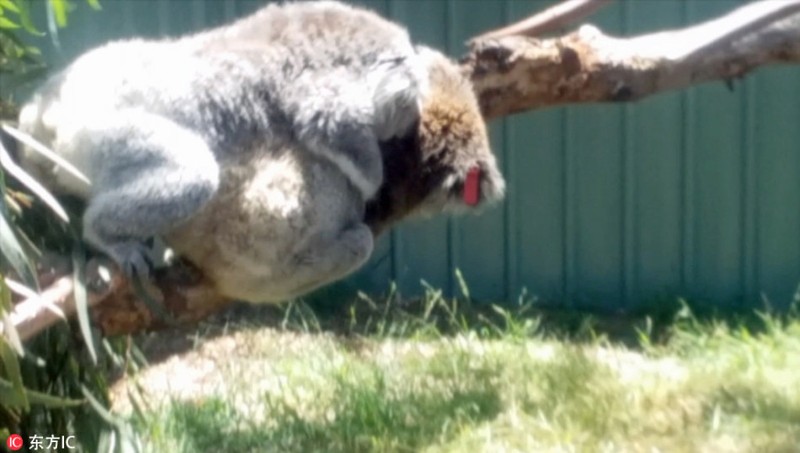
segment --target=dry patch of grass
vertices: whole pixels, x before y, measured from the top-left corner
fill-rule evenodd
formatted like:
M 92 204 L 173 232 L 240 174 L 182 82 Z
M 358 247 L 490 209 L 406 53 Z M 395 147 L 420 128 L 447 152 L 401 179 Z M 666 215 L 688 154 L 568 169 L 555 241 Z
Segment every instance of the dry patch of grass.
M 388 320 L 378 333 L 343 336 L 307 327 L 318 322 L 305 323 L 305 332 L 284 328 L 245 329 L 206 341 L 193 349 L 120 382 L 115 391 L 116 404 L 121 411 L 139 410 L 133 417 L 146 446 L 153 451 L 317 451 L 338 452 L 381 451 L 580 451 L 795 452 L 800 444 L 800 321 L 765 317 L 755 324 L 696 321 L 689 316 L 667 328 L 667 340 L 656 343 L 646 329 L 639 330 L 639 346 L 630 347 L 598 335 L 588 342 L 547 334 L 534 319 L 514 317 L 501 311 L 502 326 L 496 329 L 475 328 L 455 317 L 460 328 L 443 335 L 435 318 L 416 319 L 413 329 Z M 139 404 L 130 405 L 129 393 Z

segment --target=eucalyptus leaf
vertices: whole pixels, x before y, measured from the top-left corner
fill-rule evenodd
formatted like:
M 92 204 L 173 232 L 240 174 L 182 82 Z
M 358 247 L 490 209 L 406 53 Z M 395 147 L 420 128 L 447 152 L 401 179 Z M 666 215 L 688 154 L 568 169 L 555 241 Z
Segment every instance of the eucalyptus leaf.
M 120 422 L 104 405 L 97 400 L 94 396 L 86 387 L 82 385 L 81 387 L 81 391 L 88 402 L 99 416 L 108 424 L 114 426 L 119 426 Z
M 6 277 L 2 274 L 0 274 L 0 315 L 10 312 L 13 308 L 11 300 L 11 293 L 10 289 L 6 283 Z
M 68 23 L 67 19 L 68 9 L 68 5 L 66 0 L 49 0 L 48 4 L 51 9 L 53 15 L 55 19 L 56 24 L 61 28 L 65 27 Z
M 0 341 L 0 363 L 1 361 L 5 372 L 5 378 L 12 388 L 19 396 L 17 400 L 17 406 L 28 412 L 29 408 L 29 403 L 25 395 L 25 391 L 17 354 L 15 352 L 6 341 Z
M 75 302 L 77 315 L 81 332 L 90 355 L 94 364 L 97 364 L 98 360 L 90 325 L 88 299 L 86 285 L 85 269 L 86 265 L 84 252 L 81 243 L 77 241 L 74 247 L 72 256 L 73 262 L 73 295 Z
M 2 12 L 2 10 L 8 10 L 13 12 L 19 14 L 20 11 L 18 7 L 14 1 L 10 0 L 0 0 L 0 12 Z
M 15 4 L 19 7 L 19 18 L 22 25 L 25 30 L 29 33 L 36 36 L 44 36 L 45 34 L 37 29 L 33 23 L 31 19 L 29 4 L 30 2 L 26 1 L 22 1 Z
M 59 218 L 65 222 L 69 223 L 69 218 L 65 210 L 50 192 L 36 180 L 15 163 L 5 148 L 0 143 L 0 164 L 6 171 L 29 189 L 47 205 Z
M 4 334 L 4 336 L 0 335 L 0 341 L 10 343 L 20 357 L 24 355 L 24 350 L 17 331 L 10 318 L 10 314 L 13 310 L 13 306 L 11 300 L 11 292 L 6 283 L 6 277 L 0 273 L 0 334 Z
M 5 29 L 16 29 L 20 28 L 20 25 L 8 18 L 3 16 L 0 16 L 0 28 Z
M 0 340 L 7 340 L 21 358 L 26 354 L 17 330 L 11 319 L 10 314 L 7 312 L 0 315 L 0 322 L 2 322 L 2 331 L 5 337 L 0 337 Z
M 50 408 L 62 408 L 79 406 L 85 404 L 86 401 L 66 398 L 57 397 L 44 393 L 26 389 L 25 392 L 28 400 L 31 405 L 38 405 Z
M 27 286 L 34 288 L 39 288 L 38 282 L 34 268 L 24 252 L 22 246 L 13 231 L 5 209 L 0 212 L 0 248 L 2 251 L 2 255 Z
M 75 166 L 58 154 L 40 142 L 30 135 L 18 129 L 4 123 L 2 130 L 29 147 L 32 150 L 37 152 L 48 159 L 61 168 L 69 173 L 76 178 L 88 185 L 91 184 L 88 178 Z
M 5 407 L 17 409 L 24 408 L 26 401 L 24 392 L 18 391 L 11 382 L 1 377 L 0 378 L 0 399 Z
M 86 403 L 85 401 L 66 398 L 57 397 L 40 392 L 23 388 L 21 394 L 31 405 L 39 405 L 50 408 L 62 408 L 79 406 Z M 17 394 L 12 383 L 5 379 L 0 377 L 0 397 L 4 402 L 11 401 L 6 398 L 16 398 Z

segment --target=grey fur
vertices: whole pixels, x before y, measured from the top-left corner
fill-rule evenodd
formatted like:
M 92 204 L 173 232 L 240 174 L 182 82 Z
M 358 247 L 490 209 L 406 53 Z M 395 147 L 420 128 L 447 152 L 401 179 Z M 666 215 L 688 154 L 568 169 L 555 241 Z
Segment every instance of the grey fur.
M 372 251 L 372 237 L 362 220 L 365 201 L 374 195 L 384 179 L 379 141 L 402 135 L 417 121 L 427 79 L 425 62 L 419 58 L 404 29 L 369 12 L 330 1 L 271 5 L 233 24 L 174 40 L 114 42 L 87 52 L 54 78 L 22 109 L 20 127 L 44 142 L 83 171 L 93 183 L 90 187 L 23 150 L 22 161 L 58 190 L 82 196 L 90 202 L 83 220 L 85 238 L 132 273 L 146 271 L 141 242 L 152 236 L 169 236 L 180 253 L 194 225 L 218 214 L 197 215 L 226 207 L 223 200 L 250 187 L 262 221 L 275 223 L 275 237 L 214 237 L 214 230 L 203 230 L 210 241 L 275 241 L 269 262 L 253 263 L 252 273 L 263 282 L 251 291 L 227 291 L 252 301 L 285 299 L 342 276 L 361 265 Z M 288 173 L 266 180 L 257 177 L 285 164 Z M 264 183 L 265 187 L 251 187 L 242 173 Z M 264 275 L 263 265 L 276 271 L 274 280 Z

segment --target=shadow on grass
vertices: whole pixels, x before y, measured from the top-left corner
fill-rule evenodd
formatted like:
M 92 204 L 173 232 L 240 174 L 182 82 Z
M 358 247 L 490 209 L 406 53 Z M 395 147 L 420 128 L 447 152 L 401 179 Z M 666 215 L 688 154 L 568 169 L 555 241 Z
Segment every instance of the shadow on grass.
M 451 393 L 418 392 L 402 395 L 394 395 L 382 385 L 379 379 L 372 382 L 338 380 L 332 405 L 336 412 L 325 416 L 311 418 L 300 415 L 296 409 L 277 395 L 265 395 L 268 422 L 262 425 L 251 422 L 235 410 L 229 402 L 218 399 L 208 400 L 200 404 L 174 403 L 168 415 L 172 430 L 182 434 L 184 451 L 198 452 L 237 451 L 318 451 L 341 452 L 382 451 L 415 451 L 458 434 L 460 427 L 493 419 L 502 408 L 499 393 L 489 385 L 455 390 Z
M 282 305 L 235 304 L 198 326 L 140 337 L 140 345 L 152 364 L 173 354 L 191 349 L 199 339 L 208 339 L 238 330 L 267 327 L 310 333 L 333 333 L 344 347 L 358 348 L 362 337 L 407 338 L 434 338 L 472 332 L 484 338 L 551 338 L 574 343 L 594 343 L 601 339 L 633 348 L 667 343 L 677 329 L 695 328 L 712 323 L 745 329 L 754 334 L 770 329 L 763 314 L 768 312 L 771 319 L 780 322 L 785 319 L 798 317 L 798 300 L 788 310 L 776 312 L 767 307 L 760 311 L 752 308 L 722 310 L 706 303 L 678 298 L 663 298 L 654 300 L 632 311 L 619 312 L 564 308 L 564 304 L 553 304 L 536 300 L 502 305 L 473 301 L 467 297 L 445 298 L 439 290 L 428 288 L 422 297 L 404 299 L 390 291 L 389 295 L 378 301 L 363 295 L 348 301 L 312 298 L 310 302 L 294 302 Z
M 772 390 L 761 389 L 740 385 L 729 387 L 722 387 L 711 397 L 710 406 L 719 408 L 731 416 L 741 417 L 754 423 L 759 423 L 762 430 L 785 434 L 785 441 L 791 443 L 785 445 L 786 449 L 777 448 L 769 451 L 791 451 L 787 448 L 791 445 L 795 448 L 800 444 L 800 407 L 787 400 L 785 396 Z

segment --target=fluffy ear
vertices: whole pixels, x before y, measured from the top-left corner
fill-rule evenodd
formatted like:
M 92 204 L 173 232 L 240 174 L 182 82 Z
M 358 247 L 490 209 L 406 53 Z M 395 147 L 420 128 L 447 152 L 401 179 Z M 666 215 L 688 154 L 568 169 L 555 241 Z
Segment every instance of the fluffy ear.
M 427 89 L 427 75 L 422 62 L 415 59 L 401 58 L 381 62 L 375 70 L 374 75 L 378 78 L 373 96 L 375 132 L 380 141 L 386 141 L 394 137 L 399 137 L 407 134 L 411 128 L 419 119 L 422 101 Z

